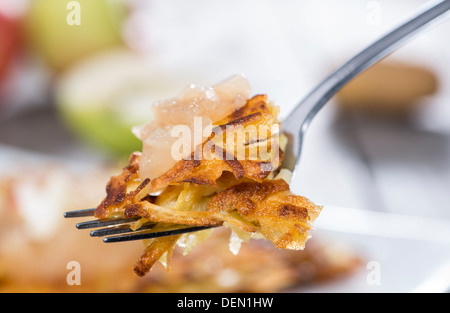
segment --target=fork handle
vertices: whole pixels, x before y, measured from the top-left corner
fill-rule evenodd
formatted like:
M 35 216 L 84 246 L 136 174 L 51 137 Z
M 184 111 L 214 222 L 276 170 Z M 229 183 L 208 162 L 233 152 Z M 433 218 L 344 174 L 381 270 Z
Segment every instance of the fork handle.
M 337 69 L 326 78 L 302 100 L 283 122 L 281 131 L 286 134 L 291 142 L 287 151 L 282 166 L 294 171 L 299 159 L 303 138 L 306 131 L 311 121 L 320 110 L 342 87 L 356 76 L 372 65 L 383 59 L 421 30 L 432 21 L 441 16 L 450 9 L 450 0 L 444 0 L 419 14 L 407 22 L 398 27 L 375 42 L 360 52 Z

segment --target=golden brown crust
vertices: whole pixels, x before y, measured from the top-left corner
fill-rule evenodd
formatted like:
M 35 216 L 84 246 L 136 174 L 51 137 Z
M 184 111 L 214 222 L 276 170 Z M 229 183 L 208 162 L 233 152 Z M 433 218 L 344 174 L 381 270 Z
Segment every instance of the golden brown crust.
M 185 182 L 189 182 L 197 184 L 208 184 L 216 187 L 216 181 L 222 176 L 224 172 L 230 172 L 238 179 L 245 177 L 253 180 L 262 182 L 270 173 L 273 169 L 272 163 L 264 161 L 242 160 L 233 159 L 231 160 L 224 160 L 220 159 L 208 160 L 205 159 L 201 160 L 182 160 L 177 163 L 176 166 L 161 176 L 151 181 L 151 191 L 155 191 L 160 190 L 169 185 L 178 184 Z
M 151 242 L 146 248 L 137 262 L 133 268 L 134 272 L 139 276 L 144 276 L 159 259 L 166 253 L 170 253 L 173 249 L 180 235 L 175 236 L 170 236 L 166 237 L 158 238 Z
M 250 182 L 243 183 L 233 186 L 214 196 L 208 203 L 208 211 L 215 212 L 226 212 L 236 210 L 244 217 L 254 214 L 256 208 L 256 204 L 264 200 L 270 194 L 289 190 L 289 185 L 283 180 L 275 180 L 273 181 L 267 181 L 257 184 Z
M 255 96 L 248 100 L 247 104 L 243 107 L 237 110 L 223 121 L 218 124 L 236 124 L 236 121 L 240 121 L 239 124 L 244 126 L 248 124 L 256 122 L 250 120 L 256 117 L 254 116 L 259 116 L 259 120 L 263 119 L 269 123 L 273 123 L 274 117 L 276 117 L 278 113 L 277 108 L 271 105 L 268 101 L 267 95 L 260 94 Z
M 308 232 L 311 228 L 311 224 L 320 213 L 321 207 L 317 206 L 307 199 L 303 197 L 294 195 L 290 193 L 288 184 L 283 180 L 271 180 L 260 183 L 252 182 L 244 183 L 233 186 L 214 196 L 208 203 L 208 211 L 217 212 L 227 212 L 235 210 L 246 220 L 256 225 L 260 226 L 262 234 L 274 243 L 277 247 L 287 249 L 303 249 L 308 236 Z
M 96 213 L 96 217 L 108 217 L 112 212 L 113 214 L 114 207 L 119 207 L 127 198 L 127 186 L 130 181 L 136 178 L 138 174 L 140 155 L 139 153 L 133 153 L 129 159 L 129 164 L 125 167 L 120 175 L 115 176 L 111 177 L 106 187 L 106 197 L 100 204 L 97 208 Z

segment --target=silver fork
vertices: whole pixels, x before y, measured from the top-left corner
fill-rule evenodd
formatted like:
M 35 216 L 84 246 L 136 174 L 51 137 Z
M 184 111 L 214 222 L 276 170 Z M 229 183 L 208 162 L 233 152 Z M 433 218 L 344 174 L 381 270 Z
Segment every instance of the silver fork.
M 363 50 L 334 71 L 327 77 L 301 101 L 287 118 L 283 120 L 281 130 L 287 137 L 288 141 L 283 162 L 281 167 L 288 169 L 295 173 L 299 162 L 304 136 L 312 120 L 324 105 L 347 83 L 369 67 L 383 59 L 403 44 L 414 35 L 428 26 L 439 17 L 443 17 L 450 8 L 450 0 L 444 0 L 427 9 L 393 30 Z M 86 221 L 75 224 L 78 229 L 97 228 L 89 234 L 94 237 L 103 237 L 104 242 L 115 242 L 145 239 L 182 234 L 211 228 L 211 226 L 200 226 L 192 227 L 184 225 L 172 226 L 168 225 L 168 230 L 151 231 L 154 223 L 144 224 L 140 229 L 134 231 L 129 227 L 140 218 L 119 218 L 115 219 L 103 219 Z M 64 217 L 67 218 L 93 216 L 96 209 L 88 209 L 65 212 Z

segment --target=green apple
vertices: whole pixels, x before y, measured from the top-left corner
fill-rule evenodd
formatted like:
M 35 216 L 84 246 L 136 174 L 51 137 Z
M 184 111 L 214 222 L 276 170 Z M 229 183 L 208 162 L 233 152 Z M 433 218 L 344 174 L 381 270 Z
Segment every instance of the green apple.
M 122 23 L 126 15 L 126 8 L 122 2 L 115 0 L 79 0 L 75 1 L 63 0 L 32 0 L 30 4 L 25 23 L 28 39 L 33 49 L 45 59 L 55 70 L 60 71 L 65 69 L 76 61 L 88 55 L 103 49 L 108 48 L 122 44 L 121 31 Z
M 142 125 L 150 121 L 153 117 L 151 106 L 154 101 L 177 95 L 180 86 L 184 86 L 184 82 L 175 81 L 179 79 L 177 75 L 168 75 L 167 71 L 161 70 L 146 57 L 126 49 L 113 49 L 95 55 L 85 59 L 58 77 L 55 89 L 55 97 L 59 111 L 64 120 L 71 130 L 83 140 L 115 155 L 128 155 L 134 151 L 142 149 L 142 143 L 132 134 L 132 127 Z

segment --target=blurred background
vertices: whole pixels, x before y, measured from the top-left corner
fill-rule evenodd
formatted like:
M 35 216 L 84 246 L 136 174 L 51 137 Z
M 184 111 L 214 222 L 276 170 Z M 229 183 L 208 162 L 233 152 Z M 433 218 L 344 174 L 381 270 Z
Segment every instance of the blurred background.
M 107 179 L 125 166 L 130 153 L 142 147 L 130 129 L 151 119 L 151 102 L 174 95 L 189 84 L 214 84 L 239 72 L 248 77 L 254 94 L 263 93 L 280 106 L 282 119 L 322 79 L 342 63 L 394 27 L 437 1 L 409 0 L 274 1 L 270 0 L 225 1 L 99 0 L 0 0 L 0 291 L 153 291 L 206 290 L 198 281 L 213 283 L 227 291 L 255 291 L 241 282 L 252 269 L 238 269 L 234 263 L 198 275 L 196 289 L 188 287 L 193 284 L 190 261 L 179 265 L 185 270 L 170 274 L 160 271 L 145 279 L 134 277 L 131 268 L 142 249 L 142 243 L 106 245 L 75 229 L 74 222 L 62 219 L 63 211 L 94 207 L 102 200 Z M 328 103 L 312 123 L 307 135 L 299 170 L 292 184 L 293 191 L 325 206 L 312 237 L 328 248 L 300 260 L 272 253 L 278 262 L 267 263 L 267 280 L 279 277 L 273 291 L 364 291 L 372 292 L 425 290 L 449 291 L 450 279 L 450 100 L 450 23 L 447 19 L 419 36 L 386 59 L 357 78 Z M 66 263 L 73 260 L 80 262 L 84 279 L 81 286 L 68 286 Z M 374 284 L 367 280 L 369 260 L 380 264 L 381 282 Z M 287 283 L 286 268 L 302 278 Z

